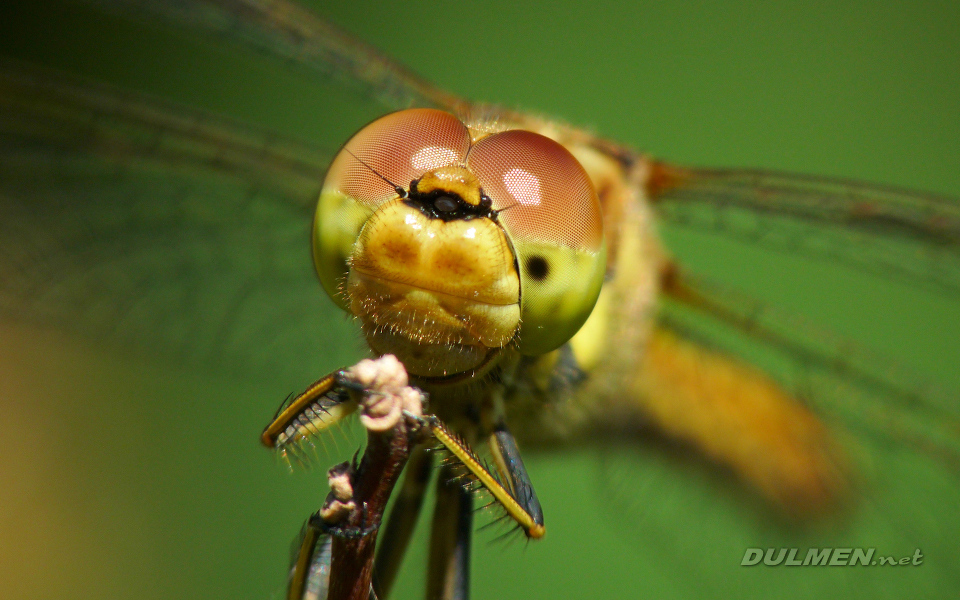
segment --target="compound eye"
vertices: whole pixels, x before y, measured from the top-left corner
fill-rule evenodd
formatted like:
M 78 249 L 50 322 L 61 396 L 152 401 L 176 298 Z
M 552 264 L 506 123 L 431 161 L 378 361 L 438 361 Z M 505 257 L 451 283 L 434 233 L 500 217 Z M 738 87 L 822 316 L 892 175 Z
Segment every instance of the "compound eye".
M 525 130 L 511 130 L 484 138 L 473 147 L 468 158 L 468 166 L 480 180 L 484 191 L 492 200 L 494 210 L 505 210 L 500 217 L 501 221 L 514 237 L 540 240 L 586 251 L 597 251 L 603 240 L 602 220 L 598 200 L 588 175 L 576 159 L 561 145 L 547 137 Z
M 576 159 L 562 146 L 549 138 L 529 131 L 511 130 L 486 137 L 475 144 L 467 159 L 468 166 L 477 176 L 494 209 L 500 211 L 498 219 L 508 233 L 515 249 L 521 284 L 521 326 L 519 334 L 519 348 L 524 354 L 535 355 L 550 351 L 563 344 L 578 330 L 592 310 L 602 284 L 606 261 L 602 219 L 598 199 L 588 175 Z
M 313 250 L 315 267 L 325 290 L 342 309 L 349 309 L 340 288 L 348 273 L 347 262 L 363 225 L 381 203 L 397 197 L 397 188 L 407 189 L 411 182 L 429 171 L 453 164 L 461 164 L 469 149 L 471 141 L 468 128 L 453 115 L 435 109 L 412 109 L 389 114 L 370 123 L 349 140 L 334 159 L 328 171 L 317 207 L 313 230 Z
M 433 109 L 410 109 L 389 114 L 367 125 L 345 144 L 332 163 L 324 183 L 324 191 L 335 190 L 363 204 L 374 206 L 397 195 L 394 185 L 406 190 L 413 180 L 432 170 L 462 162 L 470 146 L 470 134 L 465 125 L 452 114 Z

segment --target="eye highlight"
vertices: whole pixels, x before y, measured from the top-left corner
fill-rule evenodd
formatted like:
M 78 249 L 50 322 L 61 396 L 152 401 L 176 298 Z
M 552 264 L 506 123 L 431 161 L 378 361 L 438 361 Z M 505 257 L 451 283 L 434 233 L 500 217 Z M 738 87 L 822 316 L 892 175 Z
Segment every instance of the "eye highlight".
M 450 165 L 460 163 L 470 147 L 470 136 L 467 127 L 452 114 L 433 109 L 411 109 L 386 115 L 367 126 L 350 139 L 332 163 L 324 183 L 324 190 L 335 189 L 361 203 L 373 206 L 396 195 L 395 188 L 386 181 L 404 189 L 425 173 Z
M 544 136 L 524 130 L 511 130 L 489 136 L 477 142 L 471 150 L 467 160 L 468 166 L 479 178 L 487 195 L 492 199 L 494 210 L 500 210 L 509 207 L 500 217 L 512 236 L 557 243 L 587 251 L 598 251 L 603 238 L 603 232 L 599 204 L 591 182 L 583 167 L 563 146 Z

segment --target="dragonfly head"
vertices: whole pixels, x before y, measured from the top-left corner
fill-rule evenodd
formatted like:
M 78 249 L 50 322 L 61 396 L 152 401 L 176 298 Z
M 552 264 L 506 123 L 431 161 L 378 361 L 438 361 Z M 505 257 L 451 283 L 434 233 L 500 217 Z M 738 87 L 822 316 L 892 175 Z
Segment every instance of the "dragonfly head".
M 596 302 L 605 270 L 605 248 L 599 204 L 587 174 L 573 156 L 555 141 L 529 131 L 511 130 L 491 134 L 474 132 L 452 114 L 429 109 L 414 109 L 386 115 L 361 130 L 344 147 L 331 164 L 318 205 L 313 234 L 315 264 L 325 289 L 340 306 L 360 319 L 370 346 L 377 354 L 396 354 L 411 373 L 424 377 L 442 377 L 475 370 L 487 365 L 507 347 L 536 356 L 561 346 L 580 328 Z

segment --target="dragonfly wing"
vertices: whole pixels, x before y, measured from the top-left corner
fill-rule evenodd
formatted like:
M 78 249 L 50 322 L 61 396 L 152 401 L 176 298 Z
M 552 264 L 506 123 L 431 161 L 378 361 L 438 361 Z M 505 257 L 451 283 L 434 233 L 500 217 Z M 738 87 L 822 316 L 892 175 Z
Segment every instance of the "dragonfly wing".
M 960 523 L 948 507 L 960 500 L 960 422 L 956 397 L 925 387 L 862 350 L 748 297 L 702 280 L 681 276 L 667 293 L 645 353 L 639 356 L 633 374 L 611 388 L 617 391 L 596 417 L 600 426 L 586 439 L 602 450 L 596 488 L 604 510 L 625 542 L 672 572 L 679 582 L 690 576 L 692 596 L 703 589 L 730 590 L 757 589 L 789 580 L 798 597 L 828 589 L 849 589 L 853 595 L 919 589 L 934 595 L 957 584 L 951 549 L 960 530 Z M 794 561 L 805 561 L 810 548 L 855 548 L 901 559 L 921 550 L 925 571 L 865 572 L 808 569 L 794 578 L 789 571 L 730 569 L 729 557 L 741 558 L 747 548 L 773 549 L 772 560 L 794 551 Z M 760 495 L 745 493 L 744 480 Z M 697 526 L 678 528 L 676 523 L 693 521 Z
M 660 314 L 660 323 L 686 338 L 731 354 L 738 354 L 755 365 L 770 360 L 765 369 L 777 377 L 782 385 L 807 404 L 880 443 L 885 439 L 935 456 L 960 476 L 960 409 L 955 396 L 923 380 L 903 366 L 811 323 L 799 316 L 788 314 L 747 295 L 707 279 L 675 272 L 664 287 L 666 300 Z M 749 343 L 761 347 L 766 359 L 750 354 Z
M 928 556 L 926 573 L 861 575 L 835 572 L 771 573 L 769 581 L 807 596 L 814 589 L 924 590 L 934 593 L 956 583 L 950 547 L 960 530 L 956 517 L 943 507 L 960 500 L 960 407 L 955 394 L 945 393 L 865 349 L 732 288 L 692 277 L 666 262 L 655 324 L 644 344 L 637 345 L 623 332 L 647 316 L 610 301 L 603 349 L 615 358 L 631 357 L 631 367 L 609 372 L 575 372 L 573 402 L 547 404 L 569 422 L 587 423 L 587 440 L 605 449 L 599 488 L 601 500 L 632 545 L 641 548 L 655 538 L 658 564 L 683 564 L 675 579 L 695 570 L 691 591 L 762 589 L 761 574 L 719 566 L 751 547 L 795 549 L 802 561 L 810 547 L 857 547 L 903 558 L 919 548 Z M 852 287 L 877 283 L 853 270 L 865 270 L 909 285 L 909 300 L 923 292 L 945 312 L 924 317 L 955 333 L 957 259 L 956 204 L 945 198 L 863 184 L 754 172 L 665 170 L 660 164 L 649 187 L 667 241 L 686 224 L 719 232 L 701 244 L 731 283 L 742 270 L 756 279 L 766 253 L 752 253 L 717 240 L 780 244 L 808 267 L 827 257 Z M 823 268 L 774 273 L 790 284 L 816 291 Z M 888 308 L 890 320 L 899 318 L 897 289 L 866 303 Z M 732 481 L 749 482 L 764 502 L 751 501 Z M 803 519 L 775 519 L 771 504 Z M 677 244 L 676 255 L 687 258 L 697 252 Z M 675 523 L 697 521 L 688 531 L 677 532 Z M 637 235 L 624 228 L 621 238 Z
M 178 27 L 232 40 L 289 63 L 296 64 L 323 78 L 331 78 L 357 92 L 360 96 L 375 100 L 382 104 L 384 111 L 401 109 L 413 106 L 442 108 L 455 111 L 464 103 L 456 97 L 436 87 L 371 46 L 351 37 L 335 26 L 322 20 L 314 13 L 293 2 L 279 0 L 207 0 L 191 2 L 168 2 L 161 0 L 93 0 L 94 4 L 148 21 L 161 20 Z
M 848 180 L 751 169 L 685 169 L 657 163 L 653 170 L 651 194 L 659 216 L 672 226 L 712 231 L 750 243 L 773 248 L 786 253 L 805 255 L 839 262 L 873 274 L 927 284 L 950 295 L 960 293 L 960 202 L 953 198 L 893 187 Z
M 290 355 L 314 355 L 321 345 L 340 345 L 350 327 L 319 290 L 309 257 L 309 226 L 329 152 L 197 112 L 7 62 L 0 73 L 0 255 L 0 309 L 14 319 L 63 327 L 99 338 L 162 350 L 193 360 L 275 369 L 310 368 L 309 361 L 289 361 Z
M 859 271 L 897 282 L 918 293 L 922 290 L 934 293 L 927 305 L 943 312 L 945 332 L 955 328 L 949 315 L 960 292 L 960 202 L 952 198 L 886 186 L 844 180 L 755 170 L 682 169 L 656 164 L 650 190 L 668 236 L 682 228 L 706 229 L 747 244 L 781 250 L 795 257 L 827 260 L 848 273 Z M 920 452 L 938 461 L 955 477 L 960 471 L 960 413 L 956 395 L 938 388 L 903 367 L 852 341 L 726 285 L 679 270 L 668 270 L 663 283 L 666 300 L 660 313 L 660 323 L 695 343 L 736 355 L 773 375 L 786 390 L 818 412 L 869 443 Z M 889 319 L 896 319 L 894 293 L 887 291 L 876 300 L 891 304 Z

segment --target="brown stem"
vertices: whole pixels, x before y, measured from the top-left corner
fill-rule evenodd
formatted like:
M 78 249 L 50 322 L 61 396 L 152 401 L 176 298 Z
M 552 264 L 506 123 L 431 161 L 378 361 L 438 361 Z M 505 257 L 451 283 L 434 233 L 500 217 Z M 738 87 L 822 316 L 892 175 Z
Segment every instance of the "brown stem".
M 364 360 L 345 372 L 344 377 L 354 382 L 363 391 L 355 390 L 361 409 L 361 422 L 367 430 L 368 440 L 366 450 L 355 472 L 346 465 L 330 470 L 331 492 L 320 514 L 333 536 L 328 599 L 337 600 L 366 600 L 370 597 L 377 535 L 388 500 L 417 440 L 419 427 L 406 416 L 416 417 L 422 414 L 424 393 L 409 386 L 406 371 L 395 356 L 386 355 L 374 360 Z
M 394 428 L 382 432 L 368 431 L 368 444 L 353 480 L 355 507 L 338 527 L 345 527 L 349 531 L 368 532 L 362 536 L 335 535 L 333 540 L 329 600 L 367 600 L 370 593 L 377 533 L 387 502 L 409 456 L 412 442 L 406 419 L 401 419 Z

